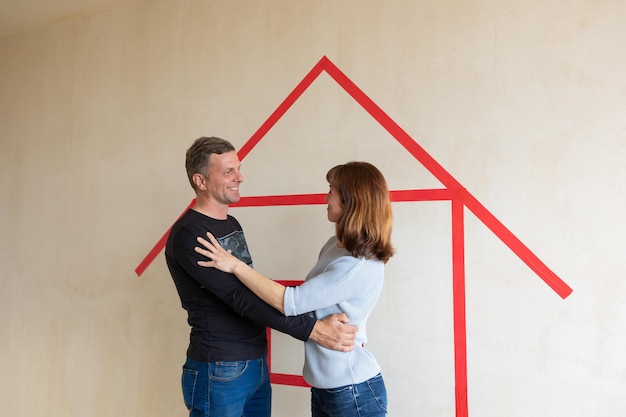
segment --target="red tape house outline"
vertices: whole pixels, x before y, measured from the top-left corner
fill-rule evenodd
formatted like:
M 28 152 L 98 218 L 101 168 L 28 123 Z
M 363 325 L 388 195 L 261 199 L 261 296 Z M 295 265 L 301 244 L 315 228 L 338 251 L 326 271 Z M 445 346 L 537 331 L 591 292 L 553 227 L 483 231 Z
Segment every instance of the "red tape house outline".
M 532 270 L 564 300 L 573 290 L 551 270 L 449 173 L 398 125 L 338 68 L 325 55 L 320 60 L 243 146 L 237 154 L 241 160 L 250 152 L 322 72 L 326 72 L 418 161 L 446 187 L 442 189 L 408 190 L 390 190 L 392 202 L 440 201 L 451 201 L 453 282 L 453 302 L 456 417 L 468 417 L 465 294 L 465 275 L 464 208 L 466 207 L 524 262 Z M 242 197 L 240 201 L 231 207 L 273 206 L 325 204 L 324 194 L 299 194 L 297 195 L 263 196 Z M 136 274 L 140 276 L 165 246 L 169 229 L 157 243 L 135 270 Z M 272 383 L 299 386 L 307 386 L 301 376 L 271 373 Z M 298 285 L 300 281 L 281 281 L 287 285 Z M 195 204 L 193 199 L 185 211 Z M 268 338 L 271 347 L 270 331 L 268 328 Z

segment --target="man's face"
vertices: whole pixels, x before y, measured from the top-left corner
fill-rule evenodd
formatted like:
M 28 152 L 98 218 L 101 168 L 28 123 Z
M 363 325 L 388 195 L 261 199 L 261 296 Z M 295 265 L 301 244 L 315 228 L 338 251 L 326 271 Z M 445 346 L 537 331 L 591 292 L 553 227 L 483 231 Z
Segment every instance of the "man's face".
M 229 204 L 237 202 L 240 200 L 239 188 L 240 184 L 244 179 L 240 172 L 241 163 L 235 151 L 231 151 L 223 154 L 211 154 L 209 162 L 208 176 L 205 179 L 206 191 L 209 199 L 221 204 Z

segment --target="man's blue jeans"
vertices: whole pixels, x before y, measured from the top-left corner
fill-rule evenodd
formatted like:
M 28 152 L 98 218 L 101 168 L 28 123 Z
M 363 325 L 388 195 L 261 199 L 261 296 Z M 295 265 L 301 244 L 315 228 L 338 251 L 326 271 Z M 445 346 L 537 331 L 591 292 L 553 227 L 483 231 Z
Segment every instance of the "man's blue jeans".
M 271 411 L 271 388 L 267 363 L 265 358 L 244 361 L 224 362 L 204 362 L 193 360 L 188 358 L 183 367 L 182 376 L 182 389 L 185 404 L 190 412 L 190 417 L 270 417 Z
M 330 389 L 325 389 L 311 388 L 311 405 L 312 417 L 384 417 L 387 413 L 387 395 L 385 385 L 381 374 L 378 375 L 362 383 Z

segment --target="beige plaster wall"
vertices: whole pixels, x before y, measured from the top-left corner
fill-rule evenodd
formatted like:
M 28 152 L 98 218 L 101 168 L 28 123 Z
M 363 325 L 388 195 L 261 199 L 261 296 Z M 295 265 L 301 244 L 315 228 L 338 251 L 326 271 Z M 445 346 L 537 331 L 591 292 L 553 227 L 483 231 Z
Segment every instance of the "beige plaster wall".
M 178 382 L 189 330 L 161 254 L 139 279 L 133 270 L 194 196 L 183 172 L 184 151 L 200 135 L 219 135 L 241 147 L 324 54 L 575 290 L 563 301 L 468 212 L 466 219 L 466 265 L 469 416 L 618 416 L 626 406 L 626 376 L 625 229 L 626 89 L 626 3 L 619 1 L 354 1 L 162 1 L 136 1 L 96 15 L 0 38 L 0 414 L 31 416 L 185 416 Z M 391 416 L 455 416 L 449 203 L 396 203 L 394 238 L 399 253 L 389 264 L 385 289 L 369 326 L 370 347 L 381 362 L 389 391 Z M 322 75 L 244 161 L 244 196 L 326 191 L 323 175 L 331 165 L 351 159 L 368 159 L 384 170 L 392 189 L 440 187 L 426 171 L 327 76 Z M 324 220 L 324 206 L 232 210 L 245 227 L 257 268 L 273 276 L 290 279 L 305 273 L 332 227 Z M 273 416 L 308 416 L 308 390 L 275 385 Z M 275 370 L 298 373 L 302 354 L 300 343 L 275 335 Z

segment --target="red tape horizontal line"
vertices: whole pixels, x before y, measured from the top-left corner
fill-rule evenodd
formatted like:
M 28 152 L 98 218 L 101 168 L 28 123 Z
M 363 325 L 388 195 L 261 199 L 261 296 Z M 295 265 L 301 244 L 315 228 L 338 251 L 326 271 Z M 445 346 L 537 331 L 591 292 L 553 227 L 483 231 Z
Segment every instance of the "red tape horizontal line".
M 325 198 L 327 194 L 297 194 L 295 195 L 260 196 L 242 197 L 239 202 L 231 204 L 230 207 L 248 207 L 271 206 L 303 205 L 326 204 Z
M 305 381 L 303 377 L 298 375 L 283 374 L 277 373 L 270 373 L 270 382 L 274 384 L 293 386 L 310 387 Z
M 423 189 L 421 190 L 398 190 L 390 191 L 390 197 L 392 202 L 404 202 L 427 201 L 446 201 L 452 199 L 452 192 L 448 189 Z
M 258 196 L 242 197 L 238 203 L 231 204 L 231 207 L 248 207 L 271 206 L 304 205 L 326 204 L 326 194 L 295 194 L 292 195 Z M 423 190 L 400 190 L 390 191 L 390 198 L 392 202 L 432 201 L 451 200 L 451 194 L 450 190 L 444 189 L 427 189 Z
M 263 196 L 242 197 L 239 202 L 231 205 L 231 207 L 248 207 L 271 206 L 302 205 L 326 204 L 325 198 L 327 194 L 299 194 L 295 195 Z M 392 202 L 431 201 L 451 200 L 451 191 L 447 189 L 425 189 L 423 190 L 402 190 L 390 191 L 390 197 Z M 165 246 L 171 227 L 169 228 L 135 269 L 137 276 L 141 276 L 146 269 L 154 260 Z M 196 203 L 194 198 L 179 217 Z
M 300 280 L 277 280 L 275 281 L 285 286 L 297 286 L 301 285 L 304 281 Z

